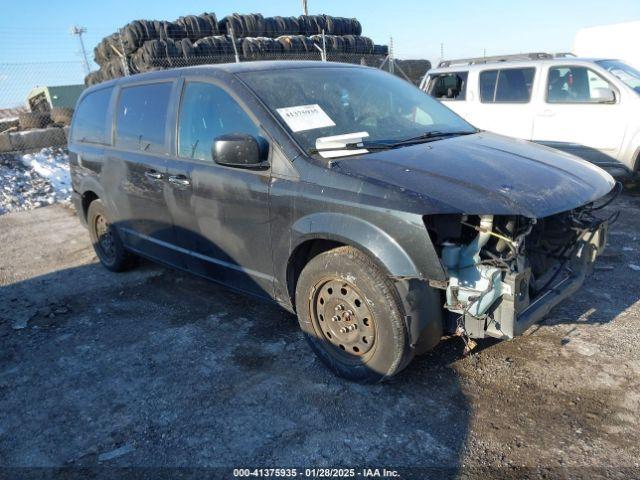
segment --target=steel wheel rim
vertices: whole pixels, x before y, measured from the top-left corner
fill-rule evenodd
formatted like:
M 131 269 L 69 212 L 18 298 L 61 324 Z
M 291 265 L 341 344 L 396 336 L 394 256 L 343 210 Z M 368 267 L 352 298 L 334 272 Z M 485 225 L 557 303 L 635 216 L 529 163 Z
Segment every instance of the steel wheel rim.
M 101 255 L 106 261 L 111 262 L 114 260 L 116 253 L 113 232 L 109 223 L 103 215 L 97 215 L 95 219 L 95 229 L 98 249 Z
M 377 334 L 374 316 L 361 292 L 351 283 L 337 277 L 321 280 L 316 284 L 310 299 L 310 316 L 317 335 L 332 355 L 344 363 L 353 364 L 366 362 L 375 352 Z

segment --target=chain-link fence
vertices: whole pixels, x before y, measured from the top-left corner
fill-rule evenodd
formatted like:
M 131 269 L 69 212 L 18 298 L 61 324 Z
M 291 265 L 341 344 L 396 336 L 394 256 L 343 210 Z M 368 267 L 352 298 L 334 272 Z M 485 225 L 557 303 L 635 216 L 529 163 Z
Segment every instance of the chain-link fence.
M 81 62 L 42 62 L 38 63 L 0 63 L 0 214 L 13 211 L 33 208 L 57 202 L 68 201 L 71 189 L 66 148 L 69 125 L 76 99 L 84 87 L 85 68 Z
M 84 68 L 81 62 L 46 62 L 44 63 L 22 63 L 0 64 L 0 154 L 11 152 L 33 150 L 38 148 L 66 146 L 66 131 L 70 122 L 76 99 L 84 87 Z
M 237 62 L 296 60 L 341 62 L 385 69 L 417 84 L 430 66 L 428 61 L 399 60 L 395 58 L 392 46 L 380 45 L 362 34 L 362 27 L 356 19 L 319 15 L 292 17 L 264 17 L 260 15 L 229 15 L 219 21 L 213 13 L 182 17 L 173 22 L 139 20 L 129 23 L 114 33 L 103 38 L 94 48 L 94 61 L 99 66 L 87 75 L 87 65 L 81 62 L 0 63 L 0 213 L 54 202 L 67 198 L 70 190 L 66 149 L 68 133 L 75 103 L 83 88 L 111 79 L 164 69 Z

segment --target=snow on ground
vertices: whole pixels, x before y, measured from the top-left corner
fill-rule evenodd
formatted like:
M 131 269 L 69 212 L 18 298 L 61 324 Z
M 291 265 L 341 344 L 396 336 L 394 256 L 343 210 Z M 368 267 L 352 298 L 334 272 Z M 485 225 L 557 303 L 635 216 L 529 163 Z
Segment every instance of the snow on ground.
M 10 155 L 5 155 L 0 158 L 0 214 L 14 211 L 25 210 L 60 202 L 64 203 L 70 201 L 71 186 L 67 155 L 65 150 L 57 148 L 45 148 L 35 153 Z
M 26 167 L 30 168 L 43 178 L 48 179 L 56 193 L 61 196 L 70 195 L 71 191 L 71 183 L 68 159 L 68 155 L 62 151 L 46 148 L 35 154 L 26 154 L 21 157 L 22 162 Z

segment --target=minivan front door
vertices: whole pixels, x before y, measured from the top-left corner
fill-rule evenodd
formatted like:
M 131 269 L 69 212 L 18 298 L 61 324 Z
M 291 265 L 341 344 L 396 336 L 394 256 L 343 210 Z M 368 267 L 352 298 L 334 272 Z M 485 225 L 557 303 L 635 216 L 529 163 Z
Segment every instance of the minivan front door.
M 541 104 L 534 120 L 533 140 L 576 155 L 602 166 L 614 166 L 619 165 L 616 160 L 621 147 L 626 128 L 625 117 L 619 96 L 612 85 L 592 69 L 582 66 L 549 67 L 548 72 L 545 103 Z M 606 99 L 606 91 L 614 93 L 613 101 Z
M 244 133 L 261 139 L 261 131 L 232 95 L 221 87 L 208 81 L 187 80 L 184 84 L 178 117 L 177 156 L 169 162 L 167 199 L 173 218 L 178 244 L 184 251 L 188 268 L 194 272 L 237 288 L 265 297 L 272 296 L 274 270 L 272 261 L 269 202 L 270 171 L 228 167 L 214 163 L 211 152 L 214 139 L 220 135 Z

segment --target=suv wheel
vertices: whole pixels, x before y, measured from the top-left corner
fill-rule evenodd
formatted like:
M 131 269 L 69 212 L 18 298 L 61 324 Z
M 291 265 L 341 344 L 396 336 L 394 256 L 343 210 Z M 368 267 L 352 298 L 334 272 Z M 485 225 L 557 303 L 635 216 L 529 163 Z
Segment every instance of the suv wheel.
M 321 360 L 338 375 L 348 379 L 366 382 L 377 382 L 396 374 L 408 364 L 412 357 L 403 320 L 404 316 L 397 292 L 386 274 L 366 255 L 353 247 L 341 247 L 315 256 L 305 267 L 300 275 L 296 290 L 296 307 L 300 326 L 312 348 Z
M 103 266 L 112 271 L 117 272 L 123 271 L 131 268 L 135 262 L 135 256 L 129 252 L 125 250 L 116 230 L 111 224 L 104 204 L 99 200 L 94 200 L 89 207 L 87 215 L 87 222 L 91 239 L 95 252 Z

